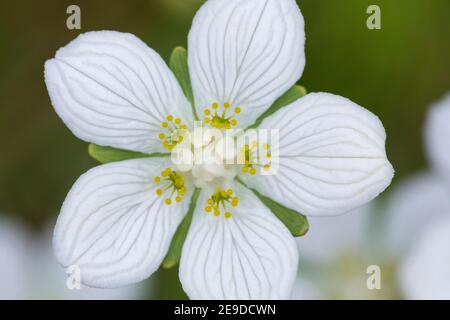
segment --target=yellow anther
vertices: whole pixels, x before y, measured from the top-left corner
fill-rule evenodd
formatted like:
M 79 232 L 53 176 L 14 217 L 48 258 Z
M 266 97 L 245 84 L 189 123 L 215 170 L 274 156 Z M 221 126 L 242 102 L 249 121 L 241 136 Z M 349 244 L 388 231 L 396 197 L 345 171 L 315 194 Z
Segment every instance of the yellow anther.
M 172 169 L 168 168 L 161 173 L 162 177 L 164 177 L 164 178 L 169 176 L 171 172 L 171 170 Z
M 234 118 L 238 113 L 231 114 L 226 112 L 230 110 L 231 104 L 228 102 L 223 103 L 223 107 L 220 111 L 220 105 L 216 102 L 212 104 L 211 109 L 205 108 L 203 112 L 205 116 L 204 118 L 204 122 L 210 125 L 215 128 L 222 129 L 230 129 L 238 124 L 238 121 Z M 240 113 L 240 108 L 238 108 L 238 109 Z
M 239 200 L 237 197 L 231 197 L 234 192 L 232 189 L 225 190 L 220 188 L 218 188 L 207 201 L 207 204 L 204 209 L 206 213 L 213 212 L 216 217 L 220 216 L 222 208 L 225 211 L 224 216 L 226 218 L 231 218 L 231 213 L 227 210 L 227 206 L 237 207 Z
M 162 185 L 162 188 L 158 188 L 155 193 L 159 196 L 162 196 L 165 192 L 169 192 L 169 197 L 165 199 L 164 203 L 168 205 L 172 204 L 172 197 L 175 196 L 174 200 L 178 203 L 182 201 L 183 198 L 187 191 L 187 189 L 185 185 L 184 178 L 181 174 L 168 168 L 167 168 L 161 172 L 162 179 L 159 175 L 154 178 L 155 183 Z
M 170 151 L 174 149 L 176 145 L 182 142 L 186 131 L 187 127 L 179 117 L 175 119 L 172 115 L 168 115 L 165 119 L 169 122 L 164 121 L 160 126 L 168 132 L 164 132 L 159 133 L 158 137 L 162 142 L 164 147 Z
M 236 107 L 234 110 L 234 111 L 236 114 L 240 114 L 241 112 L 241 108 L 240 107 Z
M 258 173 L 257 169 L 258 167 L 265 170 L 265 171 L 269 171 L 271 167 L 270 160 L 272 156 L 270 149 L 270 145 L 266 143 L 262 144 L 258 144 L 257 141 L 251 141 L 251 143 L 243 146 L 240 150 L 240 155 L 238 155 L 239 162 L 243 164 L 242 171 L 243 173 L 247 173 L 251 175 L 255 175 Z

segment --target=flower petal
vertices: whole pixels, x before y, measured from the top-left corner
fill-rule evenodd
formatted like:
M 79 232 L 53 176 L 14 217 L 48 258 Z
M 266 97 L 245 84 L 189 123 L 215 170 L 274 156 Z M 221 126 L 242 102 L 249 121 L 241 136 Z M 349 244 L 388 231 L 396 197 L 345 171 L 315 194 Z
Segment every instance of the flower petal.
M 403 260 L 399 270 L 400 284 L 404 294 L 407 299 L 450 299 L 450 252 L 449 248 L 450 238 L 450 219 L 447 212 L 446 218 L 437 219 L 434 223 L 424 230 L 423 234 L 415 244 L 407 257 Z
M 148 153 L 165 151 L 157 136 L 161 131 L 161 123 L 170 113 L 190 124 L 194 119 L 189 105 L 176 79 L 160 56 L 133 35 L 110 31 L 84 33 L 56 53 L 56 57 L 46 62 L 45 69 L 45 81 L 55 110 L 65 123 L 78 138 L 95 144 Z
M 347 99 L 327 93 L 312 93 L 280 110 L 264 120 L 259 129 L 272 129 L 279 130 L 279 142 L 273 145 L 273 152 L 275 163 L 273 174 L 253 176 L 240 175 L 244 182 L 249 186 L 281 203 L 287 207 L 298 211 L 303 214 L 312 216 L 341 214 L 351 210 L 372 200 L 389 185 L 393 176 L 393 169 L 386 156 L 385 149 L 385 131 L 381 122 L 376 116 Z
M 239 185 L 234 185 L 233 189 L 241 201 L 237 207 L 231 209 L 232 217 L 227 219 L 223 216 L 217 217 L 210 213 L 206 214 L 203 209 L 210 195 L 206 190 L 202 191 L 186 241 L 183 248 L 180 266 L 180 279 L 185 291 L 191 299 L 284 299 L 289 298 L 296 276 L 298 257 L 295 241 L 285 226 L 247 189 Z
M 198 113 L 202 114 L 204 108 L 216 102 L 221 104 L 228 102 L 234 107 L 240 107 L 242 112 L 237 118 L 240 127 L 245 127 L 251 124 L 301 77 L 305 63 L 304 45 L 305 41 L 303 16 L 294 0 L 208 0 L 196 15 L 189 36 L 189 64 L 193 89 Z
M 390 195 L 388 205 L 386 209 L 388 221 L 386 225 L 388 246 L 390 253 L 393 257 L 397 257 L 403 254 L 411 248 L 411 236 L 419 234 L 424 228 L 437 219 L 443 216 L 450 214 L 450 189 L 442 177 L 434 173 L 428 172 L 424 172 L 415 175 L 400 183 Z
M 192 188 L 188 186 L 189 192 L 180 204 L 167 205 L 156 194 L 157 185 L 153 182 L 154 176 L 168 166 L 169 159 L 137 159 L 102 165 L 91 170 L 79 178 L 69 193 L 63 205 L 54 233 L 53 244 L 56 257 L 61 264 L 66 267 L 73 265 L 80 267 L 82 283 L 92 287 L 111 288 L 123 286 L 143 280 L 157 270 L 169 247 L 171 239 L 188 208 Z
M 441 172 L 446 176 L 450 184 L 450 104 L 450 92 L 444 99 L 433 106 L 430 110 L 427 119 L 425 129 L 425 135 L 427 154 L 430 159 L 437 170 Z

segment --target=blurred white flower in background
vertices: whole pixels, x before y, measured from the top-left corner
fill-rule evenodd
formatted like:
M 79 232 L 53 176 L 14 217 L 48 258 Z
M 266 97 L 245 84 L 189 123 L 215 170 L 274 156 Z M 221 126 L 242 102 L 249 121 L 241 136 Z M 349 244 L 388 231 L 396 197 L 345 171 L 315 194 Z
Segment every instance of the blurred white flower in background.
M 378 206 L 374 204 L 370 204 L 355 210 L 343 216 L 331 217 L 319 217 L 309 218 L 310 230 L 307 235 L 297 240 L 301 258 L 299 277 L 292 298 L 297 299 L 367 299 L 394 298 L 396 294 L 395 288 L 391 285 L 392 271 L 384 256 L 379 237 L 380 229 Z M 366 272 L 369 265 L 381 265 L 383 278 L 382 290 L 368 290 L 366 283 L 369 276 Z
M 25 226 L 0 214 L 0 300 L 29 299 L 139 299 L 145 294 L 144 285 L 136 285 L 118 289 L 101 290 L 81 286 L 80 290 L 69 290 L 66 285 L 67 276 L 54 257 L 51 248 L 51 228 L 42 234 L 35 235 L 29 232 Z
M 409 299 L 450 299 L 450 93 L 442 100 L 431 107 L 425 126 L 425 146 L 431 166 L 429 170 L 415 176 L 404 182 L 392 196 L 389 207 L 388 236 L 392 256 L 400 258 L 398 273 L 398 283 L 405 297 Z

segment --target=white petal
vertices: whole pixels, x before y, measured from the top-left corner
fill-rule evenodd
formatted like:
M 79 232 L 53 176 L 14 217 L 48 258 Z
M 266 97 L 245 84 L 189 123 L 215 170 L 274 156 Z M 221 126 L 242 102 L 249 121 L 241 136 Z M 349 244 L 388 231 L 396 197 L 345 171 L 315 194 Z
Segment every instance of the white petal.
M 57 113 L 77 137 L 83 140 L 101 145 L 149 153 L 165 151 L 157 137 L 161 129 L 161 122 L 170 114 L 181 118 L 188 123 L 192 123 L 192 113 L 177 81 L 160 56 L 133 35 L 110 31 L 101 31 L 82 34 L 65 47 L 59 50 L 54 59 L 47 61 L 45 68 L 45 79 L 52 103 Z
M 148 281 L 142 283 L 121 288 L 109 289 L 100 289 L 81 286 L 80 289 L 71 290 L 67 287 L 68 277 L 67 271 L 58 264 L 51 249 L 51 240 L 53 233 L 53 224 L 45 228 L 45 232 L 38 237 L 34 237 L 32 242 L 28 243 L 27 281 L 27 293 L 29 299 L 57 299 L 70 300 L 74 299 L 79 300 L 114 300 L 137 299 L 141 298 L 147 289 Z
M 140 281 L 147 278 L 158 268 L 168 249 L 173 235 L 187 210 L 192 189 L 189 185 L 189 192 L 180 204 L 165 205 L 163 201 L 165 197 L 158 198 L 155 191 L 159 187 L 152 181 L 168 164 L 169 159 L 155 159 L 132 160 L 104 165 L 92 169 L 79 178 L 69 193 L 63 205 L 54 233 L 53 243 L 55 254 L 59 262 L 65 267 L 75 265 L 81 269 L 82 283 L 92 287 L 110 288 L 119 287 Z
M 304 259 L 321 263 L 327 263 L 336 261 L 341 256 L 353 255 L 358 256 L 361 252 L 365 242 L 369 240 L 368 235 L 371 211 L 372 207 L 370 205 L 366 205 L 350 212 L 344 215 L 332 217 L 312 217 L 308 218 L 309 230 L 305 236 L 296 239 L 301 253 Z
M 400 285 L 406 298 L 409 299 L 450 299 L 450 219 L 448 215 L 443 219 L 438 219 L 432 225 L 425 229 L 423 234 L 413 247 L 406 259 L 402 263 L 399 271 L 400 281 Z
M 450 92 L 443 100 L 436 104 L 430 109 L 427 120 L 425 130 L 426 145 L 428 156 L 437 170 L 445 174 L 450 183 L 450 107 Z
M 306 215 L 316 216 L 321 215 L 335 215 L 349 211 L 372 200 L 389 185 L 393 176 L 393 169 L 386 156 L 385 147 L 385 131 L 381 122 L 376 116 L 347 99 L 327 93 L 312 93 L 280 110 L 262 122 L 260 128 L 279 130 L 279 145 L 275 144 L 274 155 L 279 155 L 278 170 L 272 175 L 260 175 L 256 176 L 242 175 L 242 179 L 253 188 L 281 203 Z
M 416 175 L 399 184 L 390 196 L 386 211 L 388 220 L 386 228 L 388 245 L 391 255 L 397 257 L 411 248 L 411 238 L 419 235 L 426 226 L 442 216 L 450 214 L 450 188 L 445 184 L 445 180 L 436 174 L 427 172 Z
M 242 112 L 237 118 L 240 126 L 244 127 L 250 124 L 300 78 L 305 64 L 304 45 L 305 41 L 303 16 L 294 0 L 208 0 L 196 15 L 189 36 L 189 65 L 197 109 L 201 115 L 204 108 L 215 102 L 222 104 L 228 102 L 234 107 L 241 107 Z
M 232 187 L 240 200 L 238 207 L 231 209 L 232 217 L 228 219 L 205 213 L 203 209 L 210 194 L 206 190 L 202 191 L 186 241 L 183 248 L 180 266 L 180 277 L 184 290 L 191 299 L 284 299 L 289 298 L 296 276 L 298 257 L 295 241 L 287 229 L 248 189 L 236 185 Z

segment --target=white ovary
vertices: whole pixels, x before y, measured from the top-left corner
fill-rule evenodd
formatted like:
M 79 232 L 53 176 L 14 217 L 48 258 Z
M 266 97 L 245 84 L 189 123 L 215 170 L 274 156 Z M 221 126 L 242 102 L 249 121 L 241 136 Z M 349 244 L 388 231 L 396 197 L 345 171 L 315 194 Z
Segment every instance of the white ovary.
M 236 155 L 237 155 L 234 138 L 225 135 L 224 131 L 203 127 L 197 127 L 193 130 L 184 132 L 183 137 L 183 142 L 178 144 L 172 151 L 172 160 L 179 171 L 186 173 L 191 174 L 195 187 L 204 188 L 209 186 L 213 187 L 234 179 L 237 173 L 236 168 L 237 162 Z

